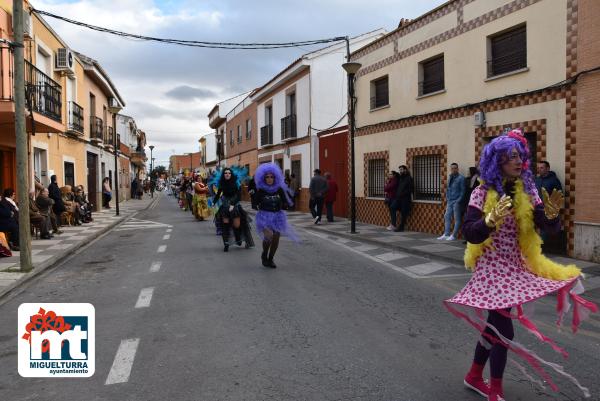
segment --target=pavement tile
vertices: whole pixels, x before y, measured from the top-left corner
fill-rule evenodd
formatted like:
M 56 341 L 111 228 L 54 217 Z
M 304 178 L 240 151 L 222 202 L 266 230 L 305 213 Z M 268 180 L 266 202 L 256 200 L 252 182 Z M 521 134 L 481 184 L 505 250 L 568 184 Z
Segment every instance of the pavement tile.
M 13 280 L 13 281 L 20 278 L 26 274 L 24 273 L 16 273 L 0 272 L 0 280 Z
M 403 268 L 416 265 L 422 264 L 427 260 L 425 259 L 420 257 L 414 256 L 409 256 L 407 257 L 398 259 L 388 262 L 398 267 L 402 267 Z
M 415 274 L 423 276 L 438 272 L 445 269 L 449 267 L 447 264 L 443 264 L 435 262 L 428 262 L 424 263 L 405 267 L 405 269 Z
M 415 246 L 411 248 L 417 250 L 421 251 L 439 253 L 443 252 L 447 252 L 456 250 L 456 248 L 448 245 L 442 244 L 426 244 L 428 245 Z
M 75 245 L 76 244 L 70 243 L 66 243 L 68 244 L 63 244 L 55 245 L 46 249 L 50 250 L 64 250 L 69 248 Z
M 47 246 L 59 244 L 63 241 L 59 239 L 53 240 L 55 239 L 52 239 L 48 240 L 33 240 L 32 242 L 32 246 Z
M 365 244 L 354 247 L 353 246 L 353 250 L 361 252 L 371 251 L 372 250 L 377 249 L 380 247 L 373 245 L 368 244 Z
M 45 261 L 53 257 L 54 255 L 47 254 L 43 255 L 39 255 L 39 254 L 37 255 L 33 255 L 32 258 L 32 263 L 40 263 Z
M 386 253 L 375 255 L 374 256 L 379 259 L 388 262 L 390 262 L 394 260 L 401 259 L 409 257 L 409 255 L 407 254 L 396 252 L 386 252 Z
M 6 269 L 15 265 L 17 263 L 4 262 L 2 263 L 0 263 L 0 270 L 2 270 Z
M 386 252 L 387 249 L 386 248 L 376 247 L 370 250 L 364 251 L 364 253 L 369 255 L 370 256 L 376 256 L 380 255 L 385 252 Z

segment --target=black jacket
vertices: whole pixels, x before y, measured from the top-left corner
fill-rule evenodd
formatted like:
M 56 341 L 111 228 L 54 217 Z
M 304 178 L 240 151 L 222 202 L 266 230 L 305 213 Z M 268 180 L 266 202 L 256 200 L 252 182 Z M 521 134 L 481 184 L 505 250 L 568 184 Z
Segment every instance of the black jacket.
M 397 200 L 411 200 L 411 195 L 413 191 L 413 180 L 410 174 L 399 175 L 396 191 L 395 198 Z
M 288 207 L 287 199 L 283 190 L 280 187 L 277 192 L 271 194 L 262 189 L 259 189 L 256 194 L 256 201 L 258 209 L 263 211 L 276 212 Z
M 60 189 L 57 184 L 54 182 L 49 185 L 48 189 L 49 193 L 49 196 L 54 202 L 53 210 L 56 215 L 59 216 L 66 210 L 62 199 L 62 195 Z

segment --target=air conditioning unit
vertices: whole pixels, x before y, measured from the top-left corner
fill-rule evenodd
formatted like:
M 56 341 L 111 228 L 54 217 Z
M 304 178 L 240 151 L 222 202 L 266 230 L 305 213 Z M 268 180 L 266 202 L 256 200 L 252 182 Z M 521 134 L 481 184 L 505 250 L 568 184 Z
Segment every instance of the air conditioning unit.
M 27 11 L 23 9 L 23 21 L 24 37 L 29 39 L 33 39 L 33 27 L 32 18 L 31 14 Z
M 55 61 L 55 69 L 60 71 L 64 71 L 70 74 L 75 74 L 75 62 L 73 54 L 70 49 L 66 48 L 59 48 L 57 51 Z
M 477 126 L 481 126 L 485 125 L 485 116 L 484 112 L 480 111 L 474 114 L 474 125 Z

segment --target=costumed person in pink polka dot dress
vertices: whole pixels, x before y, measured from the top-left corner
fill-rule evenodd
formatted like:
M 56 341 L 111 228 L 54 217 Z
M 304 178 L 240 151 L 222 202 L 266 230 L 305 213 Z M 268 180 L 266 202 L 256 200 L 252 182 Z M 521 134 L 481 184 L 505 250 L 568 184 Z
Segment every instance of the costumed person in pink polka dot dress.
M 529 166 L 529 151 L 526 140 L 519 129 L 493 139 L 483 150 L 480 162 L 482 184 L 472 192 L 462 231 L 468 243 L 464 262 L 475 274 L 461 291 L 444 303 L 449 311 L 468 322 L 480 332 L 481 336 L 476 346 L 472 365 L 464 380 L 465 385 L 491 401 L 504 401 L 502 381 L 509 349 L 526 360 L 530 365 L 553 389 L 558 390 L 543 367 L 548 367 L 572 381 L 588 396 L 590 392 L 558 365 L 545 361 L 536 354 L 514 340 L 513 320 L 518 321 L 524 328 L 565 357 L 567 353 L 552 340 L 541 333 L 530 319 L 528 307 L 532 301 L 557 291 L 557 308 L 559 325 L 568 310 L 573 309 L 572 329 L 574 333 L 585 314 L 597 311 L 597 306 L 581 297 L 583 289 L 579 279 L 581 272 L 575 265 L 564 266 L 550 260 L 541 254 L 541 240 L 536 230 L 555 232 L 560 229 L 559 213 L 565 199 L 558 190 L 550 194 L 543 191 L 544 203 L 537 192 Z M 483 370 L 489 360 L 491 383 L 483 380 Z M 525 369 L 514 361 L 520 369 Z

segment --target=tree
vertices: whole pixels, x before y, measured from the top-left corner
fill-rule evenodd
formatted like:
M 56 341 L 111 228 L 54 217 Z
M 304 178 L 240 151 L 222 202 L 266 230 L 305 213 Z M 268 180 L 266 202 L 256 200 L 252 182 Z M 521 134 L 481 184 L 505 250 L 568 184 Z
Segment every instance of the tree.
M 160 165 L 158 167 L 157 165 L 151 173 L 151 177 L 155 179 L 162 176 L 167 174 L 166 166 Z

